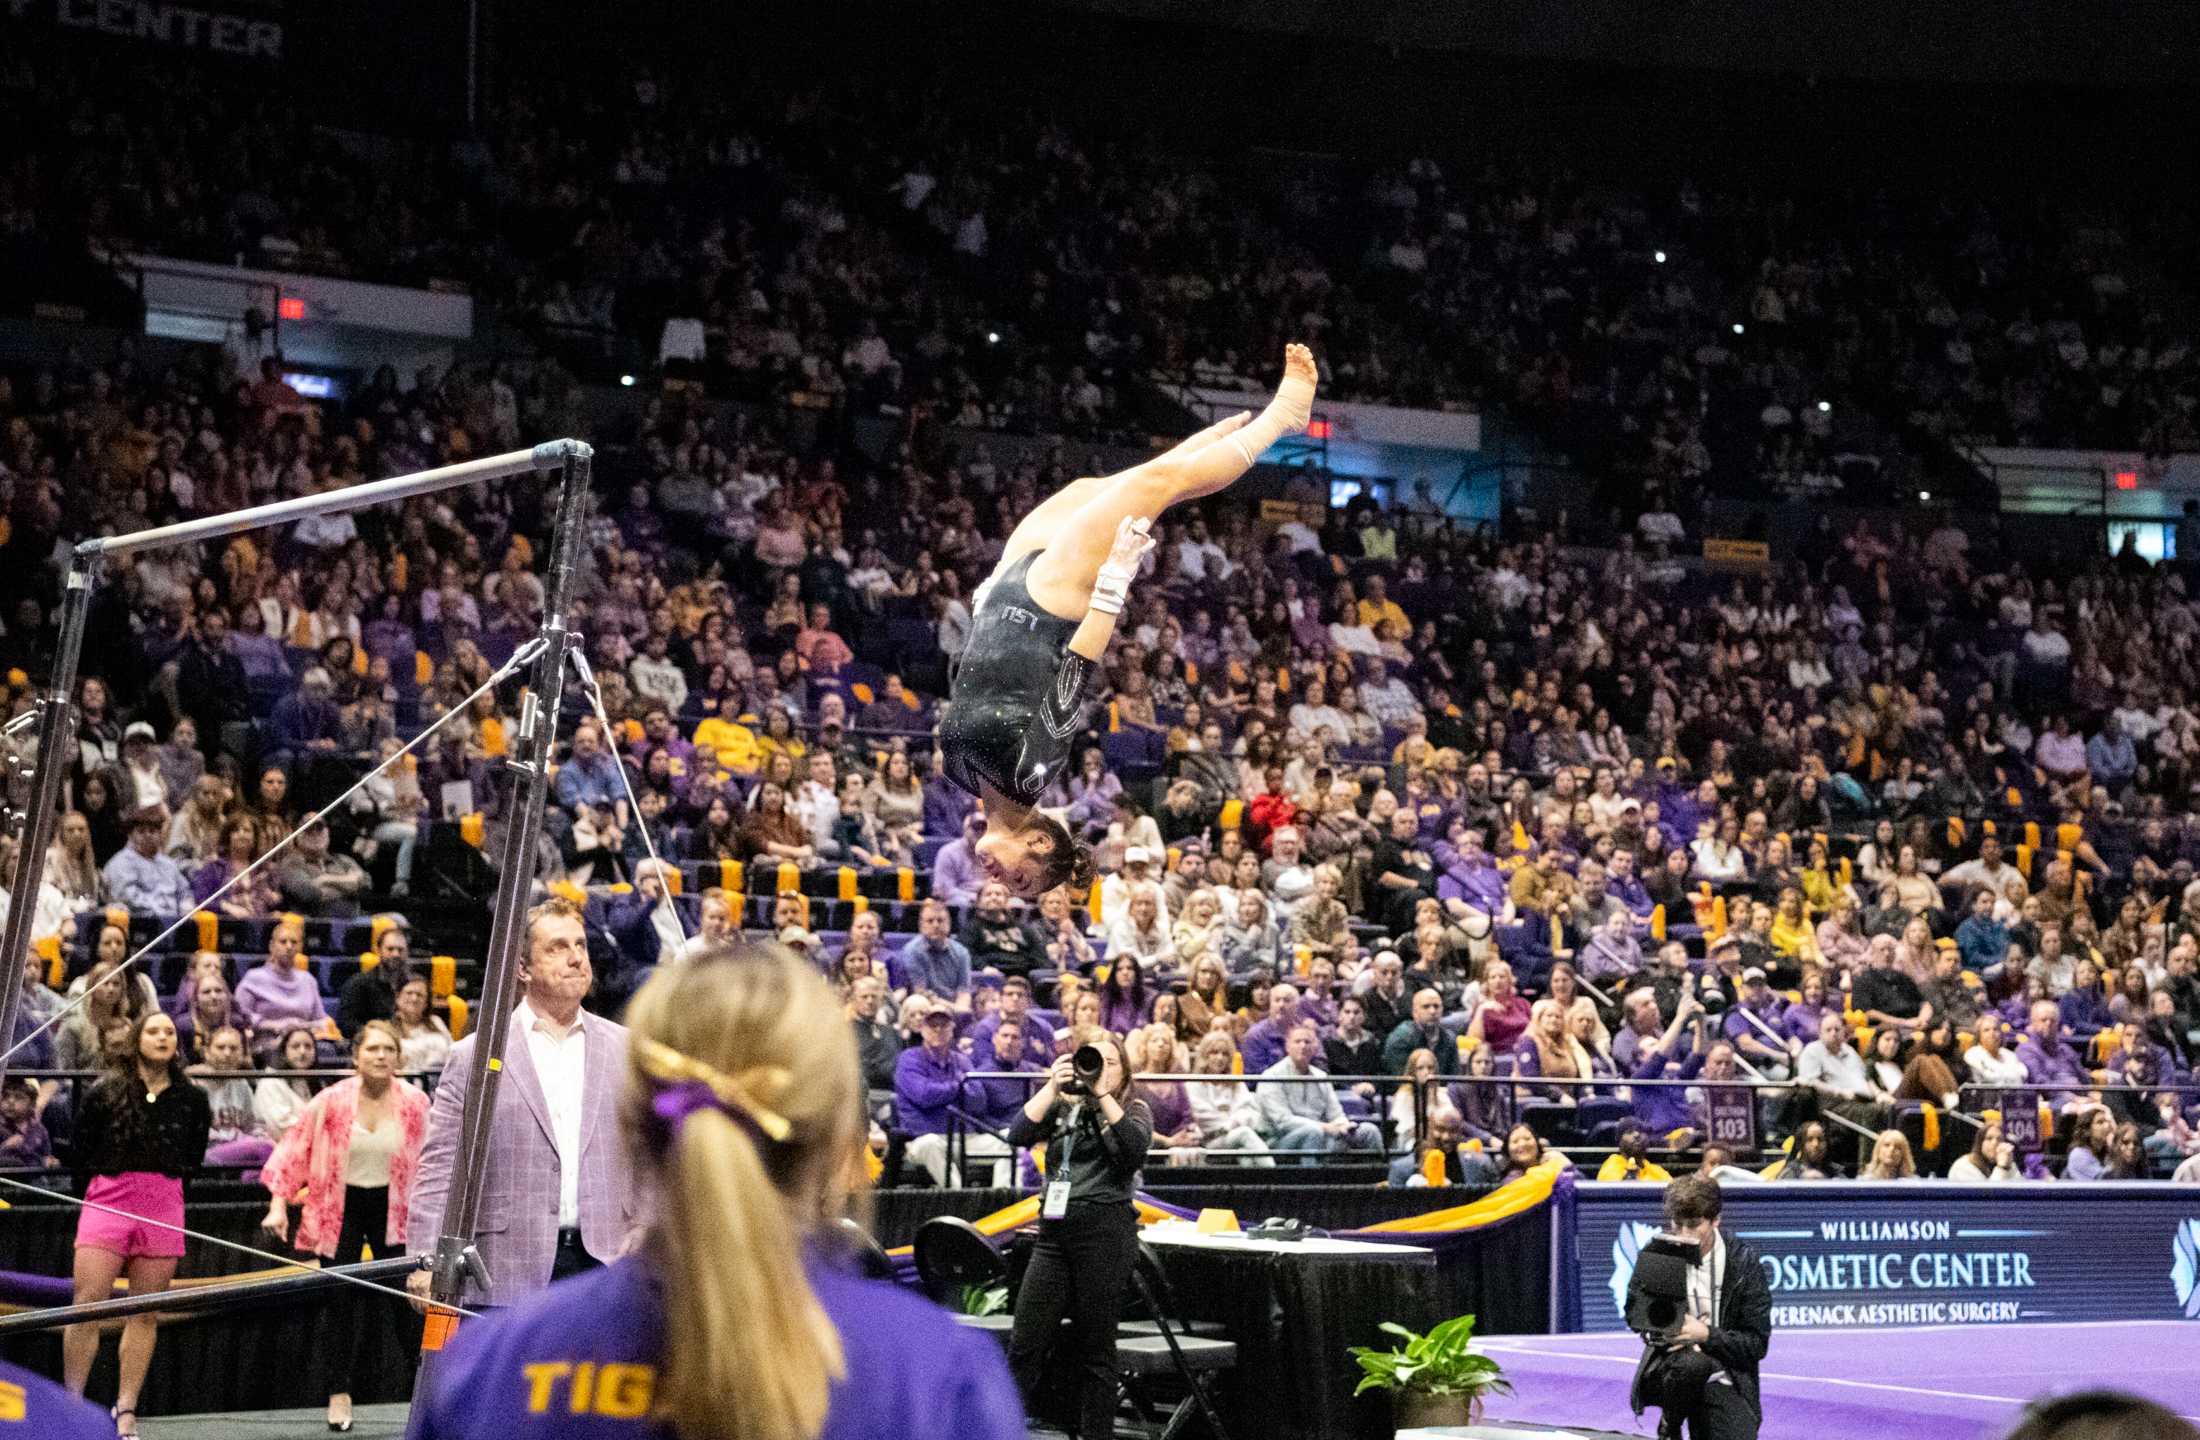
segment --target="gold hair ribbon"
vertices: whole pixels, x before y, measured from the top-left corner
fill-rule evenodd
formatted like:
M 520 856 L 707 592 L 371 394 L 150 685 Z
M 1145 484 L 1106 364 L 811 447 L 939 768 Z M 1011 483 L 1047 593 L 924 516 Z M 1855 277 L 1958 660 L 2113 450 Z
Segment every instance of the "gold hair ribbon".
M 731 1075 L 652 1039 L 635 1035 L 629 1039 L 644 1074 L 660 1088 L 652 1106 L 658 1115 L 675 1128 L 698 1108 L 715 1107 L 749 1123 L 771 1140 L 783 1143 L 791 1133 L 791 1122 L 758 1097 L 760 1092 L 775 1098 L 791 1085 L 794 1075 L 783 1067 L 759 1066 Z

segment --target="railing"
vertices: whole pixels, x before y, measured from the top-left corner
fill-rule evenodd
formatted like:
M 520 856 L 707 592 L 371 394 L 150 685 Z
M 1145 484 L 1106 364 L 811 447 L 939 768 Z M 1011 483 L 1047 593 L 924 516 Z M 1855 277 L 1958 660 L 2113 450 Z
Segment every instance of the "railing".
M 1505 1093 L 1500 1110 L 1516 1125 L 1535 1107 L 1566 1107 L 1588 1098 L 1631 1102 L 1640 1091 L 1675 1090 L 1698 1092 L 1710 1112 L 1712 1092 L 1748 1094 L 1750 1107 L 1812 1087 L 1806 1081 L 1768 1077 L 1741 1061 L 1742 1074 L 1730 1078 L 1640 1079 L 1618 1076 L 1439 1076 L 1418 1082 L 1394 1075 L 1327 1075 L 1300 1080 L 1257 1075 L 1162 1073 L 1137 1076 L 1135 1083 L 1195 1083 L 1236 1085 L 1250 1089 L 1264 1083 L 1325 1084 L 1344 1092 L 1363 1085 L 1375 1087 L 1377 1102 L 1364 1116 L 1346 1112 L 1349 1122 L 1373 1124 L 1386 1138 L 1378 1157 L 1385 1163 L 1418 1151 L 1418 1138 L 1428 1134 L 1433 1092 L 1459 1086 L 1496 1088 Z M 1976 1131 L 1985 1128 L 1984 1111 L 2007 1109 L 2015 1096 L 2090 1100 L 2120 1094 L 2152 1098 L 2166 1092 L 2185 1097 L 2184 1110 L 2200 1100 L 2200 1076 L 2149 1086 L 2107 1083 L 1993 1086 L 1960 1084 L 1956 1107 L 1936 1106 L 1937 1112 Z M 961 1174 L 968 1157 L 965 1141 L 974 1133 L 1005 1142 L 1005 1130 L 973 1113 L 969 1087 L 986 1082 L 1016 1082 L 1029 1091 L 1046 1082 L 1045 1071 L 973 1071 L 963 1076 L 950 1109 L 947 1156 L 951 1174 Z M 1272 1148 L 1202 1151 L 1207 1158 L 1237 1163 L 1256 1158 L 1318 1164 L 1326 1156 L 1350 1160 L 1350 1154 Z M 1397 1145 L 1387 1099 L 1410 1085 L 1413 1096 L 1413 1146 Z M 1814 1118 L 1870 1142 L 1877 1139 L 1877 1130 L 1823 1110 Z M 1010 1146 L 1007 1156 L 980 1156 L 978 1164 L 1016 1163 L 1016 1150 Z M 1743 1150 L 1761 1154 L 1753 1126 Z M 1148 1155 L 1165 1158 L 1180 1151 L 1155 1145 Z M 1529 1092 L 1562 1091 L 1560 1100 Z M 1711 1133 L 1701 1138 L 1712 1143 L 1730 1143 Z

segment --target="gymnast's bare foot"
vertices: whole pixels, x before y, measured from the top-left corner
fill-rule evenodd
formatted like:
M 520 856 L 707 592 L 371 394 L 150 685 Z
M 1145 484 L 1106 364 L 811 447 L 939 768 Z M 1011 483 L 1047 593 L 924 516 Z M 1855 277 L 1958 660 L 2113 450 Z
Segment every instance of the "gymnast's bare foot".
M 1303 344 L 1293 343 L 1286 346 L 1284 358 L 1285 373 L 1268 410 L 1286 425 L 1286 433 L 1298 433 L 1305 430 L 1311 419 L 1311 409 L 1318 381 L 1318 371 L 1310 349 Z

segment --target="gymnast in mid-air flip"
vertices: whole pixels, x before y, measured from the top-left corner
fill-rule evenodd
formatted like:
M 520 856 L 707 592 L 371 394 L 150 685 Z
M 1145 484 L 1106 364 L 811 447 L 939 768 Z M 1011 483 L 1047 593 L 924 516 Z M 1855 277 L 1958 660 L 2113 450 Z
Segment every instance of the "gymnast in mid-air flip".
M 1092 858 L 1061 823 L 1037 810 L 1037 800 L 1066 765 L 1071 740 L 1083 728 L 1087 682 L 1108 646 L 1140 560 L 1154 544 L 1150 525 L 1168 506 L 1221 491 L 1243 474 L 1269 445 L 1308 426 L 1319 373 L 1309 348 L 1295 343 L 1285 347 L 1283 378 L 1271 403 L 1257 416 L 1241 411 L 1195 434 L 1164 454 L 1112 476 L 1077 479 L 1038 505 L 1011 533 L 995 571 L 974 595 L 972 632 L 953 679 L 938 733 L 947 776 L 983 802 L 985 829 L 976 846 L 979 867 L 1018 895 L 1033 899 L 1060 885 L 1090 886 Z

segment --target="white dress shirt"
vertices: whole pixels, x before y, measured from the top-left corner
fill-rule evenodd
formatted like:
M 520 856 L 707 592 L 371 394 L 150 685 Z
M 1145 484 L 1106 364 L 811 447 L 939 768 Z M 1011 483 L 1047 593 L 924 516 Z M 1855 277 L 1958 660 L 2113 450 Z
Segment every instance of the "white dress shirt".
M 524 999 L 514 1012 L 513 1025 L 525 1036 L 531 1061 L 549 1110 L 560 1165 L 559 1226 L 566 1229 L 579 1224 L 579 1179 L 582 1123 L 584 1110 L 585 1036 L 579 1015 L 561 1038 L 554 1034 L 550 1020 L 537 1015 Z
M 1702 1262 L 1690 1267 L 1688 1273 L 1688 1301 L 1690 1317 L 1702 1322 L 1708 1329 L 1716 1329 L 1718 1321 L 1719 1288 L 1726 1277 L 1727 1252 L 1722 1233 L 1716 1236 L 1711 1252 Z M 1732 1384 L 1731 1376 L 1722 1368 L 1711 1374 L 1706 1383 Z

